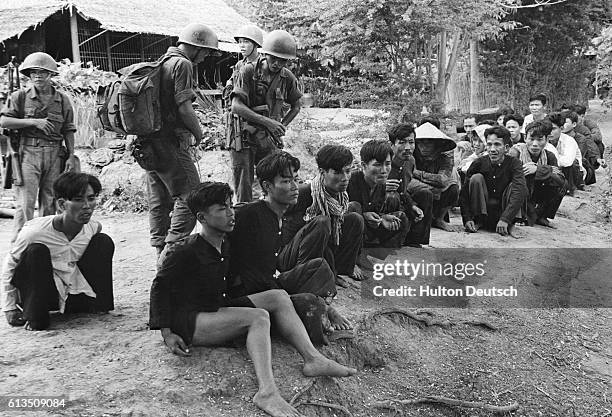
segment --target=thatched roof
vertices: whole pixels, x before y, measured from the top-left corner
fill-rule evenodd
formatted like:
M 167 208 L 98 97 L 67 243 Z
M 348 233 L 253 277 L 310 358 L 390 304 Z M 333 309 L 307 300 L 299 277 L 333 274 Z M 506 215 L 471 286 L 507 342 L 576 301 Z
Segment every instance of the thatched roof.
M 217 33 L 221 42 L 220 48 L 227 51 L 235 52 L 239 49 L 233 41 L 233 35 L 240 26 L 251 23 L 222 0 L 71 0 L 67 1 L 51 0 L 3 0 L 0 6 L 0 42 L 17 35 L 21 35 L 27 29 L 42 23 L 45 19 L 61 9 L 73 7 L 84 19 L 93 19 L 99 22 L 102 28 L 117 32 L 145 33 L 177 36 L 182 28 L 190 23 L 196 22 L 208 25 Z

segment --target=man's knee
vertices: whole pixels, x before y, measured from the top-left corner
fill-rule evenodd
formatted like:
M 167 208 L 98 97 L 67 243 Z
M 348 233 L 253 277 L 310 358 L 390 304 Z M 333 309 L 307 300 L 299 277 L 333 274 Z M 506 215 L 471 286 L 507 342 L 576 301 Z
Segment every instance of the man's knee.
M 94 235 L 91 240 L 88 246 L 94 247 L 98 248 L 106 253 L 107 252 L 114 253 L 115 247 L 114 242 L 111 237 L 104 233 L 101 232 Z
M 253 308 L 249 313 L 249 321 L 250 325 L 270 326 L 270 316 L 267 310 L 260 308 Z
M 348 228 L 345 230 L 352 230 L 356 232 L 362 233 L 364 229 L 364 217 L 356 212 L 347 212 L 344 216 L 344 225 Z
M 32 257 L 37 260 L 46 258 L 50 258 L 50 252 L 49 248 L 45 245 L 41 243 L 33 243 L 28 246 L 24 252 L 24 256 L 28 257 Z
M 477 174 L 473 174 L 470 178 L 470 184 L 478 184 L 485 183 L 485 178 L 483 174 L 481 173 L 475 173 Z
M 283 289 L 273 289 L 266 292 L 268 296 L 271 300 L 273 305 L 277 308 L 282 307 L 286 307 L 291 304 L 290 295 Z
M 412 193 L 411 192 L 411 196 L 415 202 L 420 203 L 419 206 L 421 209 L 420 204 L 425 205 L 431 205 L 433 201 L 433 194 L 431 190 L 425 188 L 421 188 Z
M 319 231 L 329 235 L 331 234 L 331 220 L 328 216 L 322 215 L 318 215 L 311 220 L 308 224 L 309 228 L 313 230 Z

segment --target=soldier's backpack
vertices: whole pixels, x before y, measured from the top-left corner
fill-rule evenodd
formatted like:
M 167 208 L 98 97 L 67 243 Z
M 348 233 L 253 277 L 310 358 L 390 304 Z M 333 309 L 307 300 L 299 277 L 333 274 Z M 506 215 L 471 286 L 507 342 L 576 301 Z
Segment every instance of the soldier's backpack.
M 98 93 L 98 103 L 97 112 L 104 129 L 122 134 L 149 135 L 158 131 L 162 128 L 162 121 L 160 101 L 160 84 L 162 63 L 170 57 L 165 56 L 154 62 L 143 62 L 126 67 L 119 71 L 122 75 L 120 79 L 102 88 Z

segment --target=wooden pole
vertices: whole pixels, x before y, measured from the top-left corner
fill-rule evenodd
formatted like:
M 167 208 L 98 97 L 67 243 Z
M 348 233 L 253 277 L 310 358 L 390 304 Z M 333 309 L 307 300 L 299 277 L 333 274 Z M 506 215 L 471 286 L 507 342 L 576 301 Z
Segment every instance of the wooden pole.
M 478 103 L 479 83 L 479 64 L 477 46 L 477 39 L 470 39 L 470 113 L 474 113 L 478 111 L 480 104 Z
M 140 58 L 141 62 L 144 62 L 145 60 L 144 47 L 144 41 L 143 36 L 141 33 L 139 38 L 140 40 Z
M 81 60 L 79 46 L 78 35 L 78 31 L 77 12 L 75 7 L 71 5 L 70 16 L 70 21 L 71 41 L 73 62 L 80 62 Z
M 105 36 L 106 46 L 108 65 L 108 71 L 113 71 L 112 53 L 111 49 L 110 40 L 110 36 L 108 32 L 106 32 Z

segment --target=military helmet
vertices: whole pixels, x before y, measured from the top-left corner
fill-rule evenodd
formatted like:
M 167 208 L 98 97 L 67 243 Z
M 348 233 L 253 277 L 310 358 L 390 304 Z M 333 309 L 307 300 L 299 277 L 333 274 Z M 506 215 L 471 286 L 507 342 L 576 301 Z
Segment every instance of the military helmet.
M 287 32 L 283 30 L 274 30 L 267 35 L 264 41 L 260 52 L 266 54 L 275 56 L 279 58 L 291 60 L 297 58 L 297 48 L 295 38 Z
M 214 31 L 206 25 L 197 23 L 193 23 L 186 26 L 182 31 L 178 39 L 178 44 L 183 43 L 198 47 L 211 49 L 219 51 L 218 44 L 218 37 Z
M 36 69 L 45 70 L 57 75 L 59 73 L 56 61 L 52 57 L 46 53 L 42 52 L 34 52 L 27 56 L 20 67 L 19 71 L 24 75 L 29 76 L 31 70 Z
M 263 33 L 257 26 L 253 25 L 246 25 L 239 29 L 234 37 L 237 43 L 240 38 L 248 39 L 253 42 L 259 47 L 261 47 L 263 43 Z

